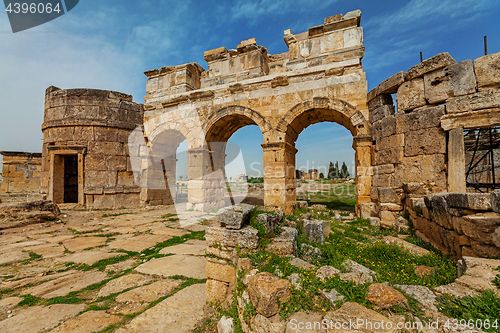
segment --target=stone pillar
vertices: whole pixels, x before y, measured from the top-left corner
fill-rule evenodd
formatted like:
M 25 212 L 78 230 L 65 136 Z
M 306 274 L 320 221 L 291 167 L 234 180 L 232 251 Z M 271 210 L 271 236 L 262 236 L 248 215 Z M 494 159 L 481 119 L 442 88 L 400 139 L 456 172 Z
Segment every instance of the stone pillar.
M 355 174 L 356 185 L 355 189 L 356 193 L 356 214 L 358 217 L 367 218 L 371 216 L 371 211 L 375 212 L 374 205 L 371 201 L 370 195 L 373 170 L 371 164 L 371 154 L 372 140 L 370 136 L 360 136 L 358 137 L 354 137 L 353 144 L 353 149 L 355 149 L 355 160 L 356 176 Z
M 196 148 L 187 150 L 188 160 L 188 203 L 187 208 L 196 210 L 205 211 L 213 209 L 221 209 L 224 205 L 224 187 L 225 181 L 223 169 L 214 169 L 211 157 L 211 152 L 206 148 Z M 220 168 L 220 155 L 216 163 Z M 217 156 L 213 156 L 217 159 Z
M 289 143 L 283 142 L 278 143 L 270 143 L 262 144 L 263 149 L 264 171 L 264 189 L 265 193 L 264 204 L 267 206 L 283 206 L 288 202 L 296 201 L 295 159 L 295 156 L 298 150 Z
M 464 140 L 463 128 L 456 128 L 449 131 L 448 150 L 448 192 L 455 192 L 466 193 L 465 163 Z

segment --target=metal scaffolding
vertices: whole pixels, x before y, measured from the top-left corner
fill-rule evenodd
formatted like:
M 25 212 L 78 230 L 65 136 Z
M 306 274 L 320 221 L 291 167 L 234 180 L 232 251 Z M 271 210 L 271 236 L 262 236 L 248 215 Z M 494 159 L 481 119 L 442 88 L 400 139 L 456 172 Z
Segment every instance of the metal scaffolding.
M 500 164 L 495 166 L 495 150 L 500 149 L 500 127 L 491 127 L 487 128 L 464 129 L 464 146 L 466 155 L 473 153 L 466 169 L 466 183 L 467 187 L 471 187 L 481 192 L 486 192 L 492 189 L 500 188 L 500 183 L 496 177 L 496 172 L 495 168 L 499 168 Z

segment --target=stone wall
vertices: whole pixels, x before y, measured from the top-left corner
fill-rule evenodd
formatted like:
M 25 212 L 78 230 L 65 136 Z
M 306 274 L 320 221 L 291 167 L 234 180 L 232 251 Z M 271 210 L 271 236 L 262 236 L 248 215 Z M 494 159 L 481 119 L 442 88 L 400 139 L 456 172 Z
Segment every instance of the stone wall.
M 12 152 L 2 151 L 0 153 L 3 157 L 2 164 L 2 179 L 0 183 L 0 193 L 34 193 L 39 191 L 41 172 L 41 163 L 42 153 Z
M 373 202 L 365 204 L 362 210 L 364 217 L 374 216 L 381 219 L 382 225 L 391 226 L 394 222 L 396 216 L 404 210 L 403 202 L 406 198 L 403 185 L 407 182 L 425 183 L 424 188 L 434 193 L 443 191 L 454 192 L 466 192 L 465 173 L 465 160 L 463 128 L 491 127 L 500 124 L 500 53 L 493 54 L 457 63 L 448 53 L 441 53 L 414 66 L 406 72 L 399 72 L 381 83 L 368 93 L 368 102 L 373 141 L 371 158 L 372 166 L 370 173 L 372 177 L 371 198 Z
M 140 206 L 141 188 L 136 185 L 130 159 L 128 141 L 130 133 L 143 122 L 143 112 L 142 105 L 132 102 L 132 96 L 117 92 L 89 89 L 72 89 L 64 90 L 54 87 L 49 87 L 46 92 L 44 122 L 42 126 L 43 136 L 43 147 L 41 193 L 47 194 L 49 199 L 57 203 L 66 202 L 76 202 L 89 208 L 115 208 Z M 73 194 L 68 192 L 69 187 L 73 189 Z
M 449 193 L 445 192 L 425 195 L 423 199 L 418 197 L 429 191 L 417 183 L 405 183 L 404 190 L 406 195 L 405 206 L 409 213 L 417 236 L 445 253 L 449 254 L 458 259 L 464 256 L 494 258 L 500 257 L 500 208 L 500 189 L 491 193 Z

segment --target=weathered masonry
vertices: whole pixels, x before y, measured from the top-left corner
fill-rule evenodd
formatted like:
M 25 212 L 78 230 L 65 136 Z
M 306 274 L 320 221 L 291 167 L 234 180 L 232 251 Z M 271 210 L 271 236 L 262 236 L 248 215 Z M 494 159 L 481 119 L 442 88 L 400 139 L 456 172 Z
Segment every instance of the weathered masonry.
M 435 246 L 458 257 L 464 256 L 500 257 L 500 207 L 498 194 L 483 193 L 499 187 L 500 174 L 495 173 L 499 144 L 499 135 L 496 126 L 500 125 L 500 52 L 457 63 L 448 53 L 441 53 L 416 65 L 407 71 L 393 75 L 367 94 L 373 138 L 371 174 L 373 178 L 371 196 L 373 203 L 365 205 L 361 215 L 379 217 L 381 225 L 390 226 L 394 224 L 399 213 L 409 210 L 418 236 L 431 242 Z M 396 106 L 391 95 L 396 93 Z M 479 166 L 479 173 L 473 170 Z
M 46 194 L 48 199 L 58 203 L 77 203 L 90 208 L 115 208 L 140 206 L 140 189 L 135 182 L 128 152 L 128 138 L 133 129 L 141 125 L 143 120 L 142 105 L 132 102 L 132 96 L 116 92 L 90 89 L 72 89 L 64 90 L 54 87 L 46 89 L 44 122 L 42 126 L 43 135 L 41 193 Z
M 289 30 L 285 31 L 284 38 L 289 50 L 283 54 L 269 55 L 265 47 L 257 45 L 255 38 L 243 41 L 234 49 L 219 48 L 205 52 L 204 57 L 208 64 L 208 71 L 194 62 L 174 67 L 165 67 L 144 72 L 148 76 L 144 109 L 144 130 L 148 140 L 147 148 L 142 150 L 140 158 L 157 157 L 144 161 L 142 175 L 153 183 L 162 181 L 165 172 L 175 178 L 175 149 L 186 138 L 188 143 L 188 197 L 190 208 L 199 209 L 220 208 L 223 191 L 223 178 L 213 176 L 224 164 L 224 149 L 226 141 L 239 129 L 248 125 L 258 125 L 263 135 L 265 206 L 279 206 L 296 201 L 295 162 L 296 149 L 294 144 L 301 132 L 311 124 L 328 121 L 341 124 L 351 132 L 356 153 L 355 163 L 358 171 L 356 195 L 358 203 L 370 202 L 371 176 L 366 172 L 371 165 L 370 155 L 372 143 L 371 127 L 368 121 L 367 84 L 361 63 L 364 54 L 363 33 L 360 23 L 361 11 L 356 11 L 325 18 L 323 25 L 313 27 L 304 33 L 294 34 Z M 162 189 L 148 191 L 154 199 L 161 198 Z
M 41 169 L 41 162 L 42 154 L 40 153 L 1 151 L 0 153 L 3 157 L 2 166 L 2 181 L 0 184 L 0 193 L 38 193 L 40 185 Z

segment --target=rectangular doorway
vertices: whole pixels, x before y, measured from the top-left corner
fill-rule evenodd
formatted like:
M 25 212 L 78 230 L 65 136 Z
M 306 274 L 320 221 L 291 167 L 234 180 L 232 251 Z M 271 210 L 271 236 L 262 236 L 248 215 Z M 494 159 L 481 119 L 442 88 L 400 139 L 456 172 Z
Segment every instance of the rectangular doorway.
M 63 203 L 78 203 L 79 196 L 78 193 L 78 182 L 79 178 L 78 171 L 78 155 L 64 155 L 64 190 Z

